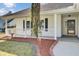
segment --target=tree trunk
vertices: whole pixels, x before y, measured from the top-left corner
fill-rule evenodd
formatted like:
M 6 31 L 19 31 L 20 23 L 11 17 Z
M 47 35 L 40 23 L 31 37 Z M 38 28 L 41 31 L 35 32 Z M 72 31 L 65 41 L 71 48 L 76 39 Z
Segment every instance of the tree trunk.
M 38 36 L 39 32 L 40 18 L 40 3 L 32 3 L 32 7 L 31 11 L 32 21 L 31 19 L 32 25 L 31 24 L 32 28 L 32 36 L 37 38 L 38 46 L 38 50 L 37 48 L 38 52 L 37 54 L 41 55 L 40 54 L 40 52 L 39 47 L 41 43 L 41 40 L 40 42 L 38 37 L 39 35 Z
M 37 41 L 38 48 L 37 46 L 37 55 L 48 56 L 50 55 L 50 46 L 49 48 L 50 44 L 49 40 L 47 40 L 39 38 L 39 34 L 38 36 L 40 29 L 40 24 L 41 26 L 40 21 L 40 3 L 32 3 L 32 7 L 31 11 L 32 21 L 31 19 L 32 25 L 31 24 L 32 28 L 32 36 L 37 38 L 36 42 Z M 52 42 L 52 41 L 51 40 L 51 42 Z
M 32 36 L 38 37 L 39 28 L 40 16 L 40 3 L 32 3 L 31 16 L 32 14 L 32 26 L 31 24 L 32 28 Z

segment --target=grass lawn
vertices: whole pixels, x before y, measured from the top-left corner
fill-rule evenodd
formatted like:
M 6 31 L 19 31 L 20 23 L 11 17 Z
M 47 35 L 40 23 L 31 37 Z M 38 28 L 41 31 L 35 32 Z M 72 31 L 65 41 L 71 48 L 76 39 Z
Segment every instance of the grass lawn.
M 27 42 L 22 42 L 10 41 L 0 40 L 0 56 L 32 56 L 34 52 L 33 49 L 34 51 L 33 46 L 31 43 Z

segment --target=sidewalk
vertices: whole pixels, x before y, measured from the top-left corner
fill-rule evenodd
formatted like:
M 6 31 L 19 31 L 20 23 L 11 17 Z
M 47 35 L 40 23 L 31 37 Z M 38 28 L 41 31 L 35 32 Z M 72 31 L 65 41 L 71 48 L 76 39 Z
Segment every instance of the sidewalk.
M 54 47 L 53 52 L 55 56 L 79 56 L 79 39 L 75 38 L 64 38 L 60 40 L 59 40 L 58 44 Z

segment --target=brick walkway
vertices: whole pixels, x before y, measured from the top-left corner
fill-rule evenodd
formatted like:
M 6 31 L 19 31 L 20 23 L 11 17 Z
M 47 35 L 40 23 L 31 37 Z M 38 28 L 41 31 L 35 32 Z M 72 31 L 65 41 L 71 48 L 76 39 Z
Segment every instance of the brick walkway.
M 52 54 L 54 52 L 52 51 L 54 47 L 58 41 L 57 41 L 53 39 L 41 39 L 41 40 L 34 38 L 23 38 L 17 37 L 13 37 L 13 40 L 21 42 L 30 42 L 36 45 L 37 47 L 36 46 L 37 54 L 37 55 L 46 56 L 50 56 L 51 54 L 53 55 L 55 54 Z M 7 38 L 7 37 L 6 36 L 6 38 Z M 10 39 L 9 38 L 9 40 L 10 40 Z
M 51 55 L 50 51 L 51 50 L 53 49 L 57 42 L 56 40 L 50 39 L 43 39 L 39 40 L 35 38 L 13 38 L 17 41 L 30 42 L 36 45 L 37 45 L 37 55 L 38 55 L 46 56 Z M 51 51 L 51 53 L 52 52 L 54 51 Z M 40 53 L 41 54 L 39 54 L 39 53 Z

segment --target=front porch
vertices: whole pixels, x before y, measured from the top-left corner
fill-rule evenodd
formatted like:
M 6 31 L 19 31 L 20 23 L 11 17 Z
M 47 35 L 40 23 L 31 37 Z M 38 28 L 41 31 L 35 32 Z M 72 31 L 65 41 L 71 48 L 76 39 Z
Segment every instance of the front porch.
M 56 14 L 56 18 L 54 15 L 55 20 L 54 18 L 54 27 L 55 25 L 54 30 L 55 28 L 54 32 L 55 30 L 54 36 L 55 34 L 56 38 L 59 38 L 64 36 L 73 37 L 77 37 L 78 39 L 79 35 L 79 12 L 71 12 L 69 13 L 60 13 Z
M 63 13 L 61 14 L 53 14 L 48 16 L 41 17 L 41 19 L 44 19 L 47 17 L 48 19 L 48 28 L 45 29 L 46 24 L 45 26 L 43 23 L 43 27 L 44 27 L 41 31 L 41 36 L 38 37 L 41 37 L 46 38 L 50 38 L 57 39 L 58 37 L 62 37 L 63 35 L 66 36 L 77 36 L 78 38 L 79 34 L 78 31 L 79 33 L 79 25 L 78 27 L 79 23 L 78 25 L 79 21 L 79 14 L 77 13 Z M 26 37 L 24 38 L 28 37 L 32 37 L 31 34 L 31 20 L 27 20 L 25 17 L 21 18 L 16 19 L 18 18 L 13 19 L 16 21 L 16 27 L 14 30 L 13 27 L 11 32 L 10 34 L 8 29 L 10 29 L 6 27 L 8 26 L 7 24 L 7 20 L 5 20 L 6 22 L 5 28 L 6 28 L 5 31 L 6 35 L 11 35 L 11 33 L 14 33 L 14 37 Z M 29 28 L 25 28 L 27 27 L 26 22 L 28 22 L 29 21 Z M 75 24 L 72 24 L 72 20 L 74 23 Z M 21 19 L 25 19 L 24 21 Z M 45 22 L 44 20 L 42 21 Z

